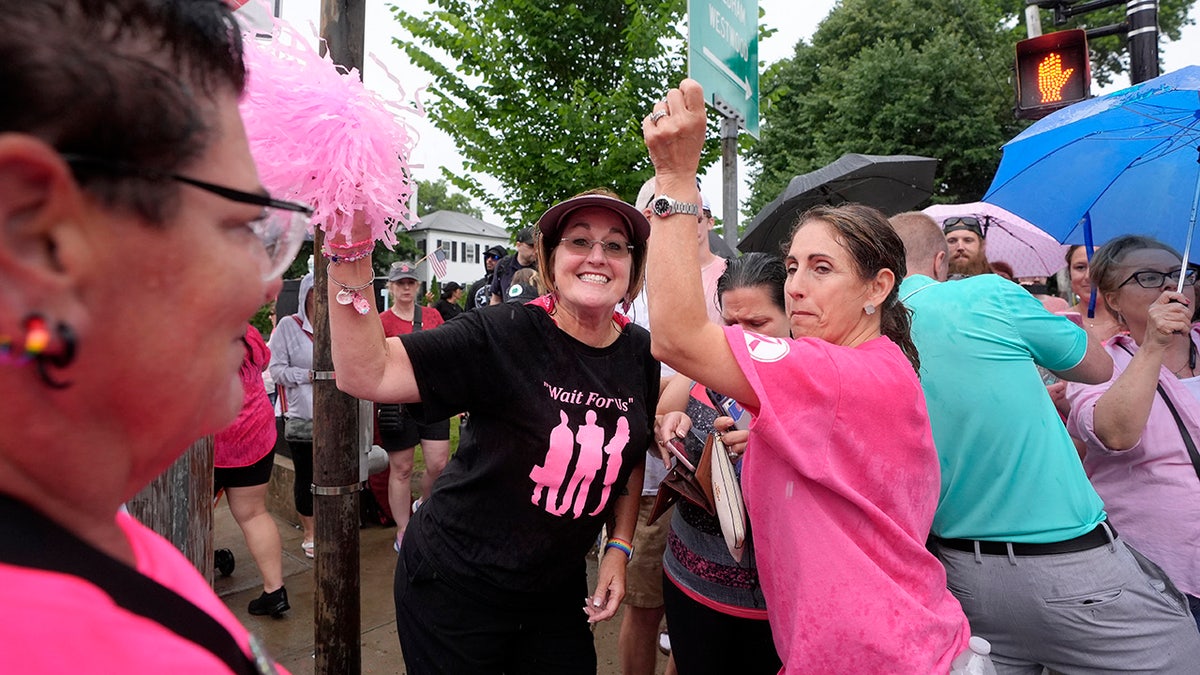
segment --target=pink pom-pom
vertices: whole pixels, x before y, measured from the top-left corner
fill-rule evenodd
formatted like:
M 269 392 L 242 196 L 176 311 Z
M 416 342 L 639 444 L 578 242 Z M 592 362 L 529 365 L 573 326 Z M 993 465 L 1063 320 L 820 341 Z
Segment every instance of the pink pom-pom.
M 383 100 L 364 86 L 355 69 L 348 72 L 320 54 L 288 23 L 278 18 L 270 40 L 247 36 L 245 43 L 248 83 L 240 106 L 250 145 L 262 182 L 272 195 L 307 203 L 314 208 L 313 221 L 330 237 L 349 237 L 355 211 L 362 211 L 372 237 L 390 248 L 397 242 L 393 229 L 396 223 L 410 229 L 415 220 L 407 205 L 416 185 L 407 162 L 418 136 L 404 118 L 408 115 L 423 115 L 419 101 L 414 108 Z M 388 73 L 402 97 L 404 93 L 398 81 Z

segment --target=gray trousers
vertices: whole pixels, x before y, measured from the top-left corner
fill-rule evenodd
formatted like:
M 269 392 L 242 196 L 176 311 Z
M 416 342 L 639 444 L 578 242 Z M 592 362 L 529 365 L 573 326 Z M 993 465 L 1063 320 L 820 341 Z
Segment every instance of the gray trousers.
M 1200 635 L 1185 598 L 1158 566 L 1119 540 L 1082 552 L 1041 556 L 990 555 L 959 551 L 935 544 L 935 552 L 946 568 L 949 589 L 959 599 L 973 632 L 991 642 L 993 662 L 999 675 L 1039 675 L 1044 666 L 1065 675 L 1080 673 L 1130 673 L 1194 675 L 1200 672 Z

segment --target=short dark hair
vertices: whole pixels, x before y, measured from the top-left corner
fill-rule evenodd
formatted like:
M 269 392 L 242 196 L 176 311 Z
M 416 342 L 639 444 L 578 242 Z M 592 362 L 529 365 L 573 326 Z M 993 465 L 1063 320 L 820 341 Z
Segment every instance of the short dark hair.
M 37 137 L 63 153 L 89 156 L 163 172 L 174 172 L 199 157 L 212 141 L 212 99 L 223 90 L 238 98 L 246 85 L 240 30 L 230 8 L 221 0 L 23 0 L 7 4 L 0 14 L 0 92 L 0 132 L 17 132 Z M 75 168 L 80 184 L 109 207 L 129 209 L 152 222 L 162 222 L 174 208 L 178 189 L 176 182 L 116 176 L 92 169 Z
M 716 289 L 718 306 L 723 306 L 722 297 L 726 292 L 742 288 L 752 288 L 763 287 L 767 288 L 769 295 L 780 310 L 786 312 L 785 294 L 784 289 L 787 276 L 786 267 L 780 255 L 762 252 L 751 252 L 738 257 L 732 258 L 727 261 L 726 269 L 718 279 Z

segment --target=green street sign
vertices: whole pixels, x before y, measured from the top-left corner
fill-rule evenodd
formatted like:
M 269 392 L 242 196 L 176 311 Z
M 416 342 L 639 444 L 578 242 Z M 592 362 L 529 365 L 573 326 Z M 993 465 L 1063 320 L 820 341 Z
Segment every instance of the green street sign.
M 689 32 L 688 69 L 689 77 L 699 82 L 703 87 L 709 104 L 725 115 L 738 117 L 740 126 L 757 139 L 759 130 L 758 31 L 758 0 L 688 0 L 688 18 Z

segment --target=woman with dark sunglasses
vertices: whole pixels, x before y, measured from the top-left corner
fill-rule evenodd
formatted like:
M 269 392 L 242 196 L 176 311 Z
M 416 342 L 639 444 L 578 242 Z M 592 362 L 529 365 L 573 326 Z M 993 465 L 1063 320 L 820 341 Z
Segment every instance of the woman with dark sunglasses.
M 1114 379 L 1100 385 L 1068 385 L 1067 396 L 1072 408 L 1067 429 L 1086 444 L 1084 464 L 1091 482 L 1104 501 L 1109 518 L 1129 544 L 1159 565 L 1187 597 L 1191 612 L 1200 625 L 1200 521 L 1200 458 L 1193 447 L 1200 439 L 1200 366 L 1197 362 L 1199 332 L 1192 321 L 1196 298 L 1196 270 L 1188 269 L 1181 275 L 1181 257 L 1172 247 L 1148 237 L 1129 235 L 1114 239 L 1095 252 L 1090 269 L 1091 282 L 1129 332 L 1116 335 L 1104 344 L 1114 361 Z

